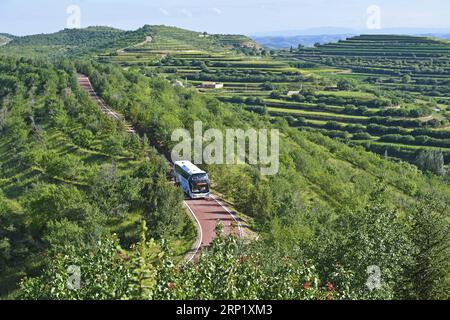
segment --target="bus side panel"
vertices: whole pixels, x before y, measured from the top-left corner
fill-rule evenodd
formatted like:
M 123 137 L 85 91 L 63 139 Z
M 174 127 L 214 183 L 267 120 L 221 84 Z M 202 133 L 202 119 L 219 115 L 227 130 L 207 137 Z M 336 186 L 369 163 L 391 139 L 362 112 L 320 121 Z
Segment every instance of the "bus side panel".
M 189 183 L 184 177 L 180 177 L 179 182 L 180 180 L 180 184 L 185 194 L 191 198 L 192 198 L 192 196 L 190 190 Z

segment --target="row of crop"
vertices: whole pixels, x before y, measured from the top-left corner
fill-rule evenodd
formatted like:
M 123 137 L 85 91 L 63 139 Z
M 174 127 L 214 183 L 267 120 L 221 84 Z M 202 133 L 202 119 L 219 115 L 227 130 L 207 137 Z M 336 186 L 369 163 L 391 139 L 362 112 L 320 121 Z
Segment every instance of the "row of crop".
M 384 156 L 395 157 L 407 161 L 412 162 L 416 162 L 417 157 L 423 149 L 419 148 L 412 148 L 405 145 L 391 145 L 387 143 L 377 142 L 351 142 L 354 144 L 362 145 L 367 150 L 378 154 Z M 450 163 L 450 151 L 441 150 L 444 158 L 445 163 Z
M 245 73 L 243 72 L 239 75 L 231 75 L 201 72 L 197 74 L 192 74 L 186 75 L 189 80 L 198 81 L 205 81 L 228 82 L 259 83 L 268 81 L 276 83 L 283 82 L 298 82 L 302 81 L 303 77 L 299 74 L 295 75 L 287 74 L 264 74 L 254 75 L 249 72 Z
M 445 151 L 450 155 L 450 141 L 446 140 L 441 140 L 432 138 L 425 136 L 421 136 L 415 137 L 411 136 L 389 135 L 385 135 L 376 140 L 377 142 L 386 143 L 391 143 L 399 145 L 411 146 L 416 148 L 422 146 L 425 147 L 434 147 L 441 148 Z M 351 134 L 351 132 L 334 129 L 314 128 L 314 126 L 302 125 L 300 127 L 306 128 L 310 128 L 327 136 L 333 138 L 337 138 L 343 140 L 355 140 L 353 141 L 361 140 L 366 141 L 371 140 L 374 138 L 366 132 L 358 132 Z
M 305 126 L 319 129 L 323 129 L 333 131 L 340 131 L 355 134 L 359 134 L 358 139 L 370 139 L 374 136 L 380 136 L 380 141 L 416 145 L 441 147 L 446 148 L 450 148 L 450 132 L 446 131 L 435 131 L 427 129 L 420 129 L 409 131 L 407 129 L 399 127 L 386 127 L 374 124 L 370 124 L 367 126 L 341 123 L 336 121 L 329 121 L 323 124 L 309 122 L 304 118 L 286 117 L 290 125 L 303 127 Z M 365 134 L 364 136 L 360 134 Z
M 425 136 L 429 138 L 433 138 L 437 140 L 450 141 L 450 131 L 438 130 L 434 130 L 426 128 L 421 128 L 412 130 L 401 127 L 397 127 L 393 126 L 392 127 L 375 124 L 370 124 L 366 126 L 350 124 L 340 123 L 333 121 L 329 121 L 323 124 L 309 124 L 311 126 L 336 130 L 349 131 L 347 132 L 354 133 L 360 131 L 365 131 L 370 134 L 375 136 L 392 135 L 410 135 L 414 137 Z M 306 120 L 302 121 L 299 119 L 300 123 L 306 124 Z
M 375 112 L 363 107 L 355 108 L 357 107 L 349 105 L 343 108 L 327 105 L 323 103 L 315 104 L 293 104 L 280 101 L 281 102 L 275 102 L 264 100 L 252 101 L 254 100 L 248 100 L 238 97 L 235 99 L 230 99 L 231 102 L 254 104 L 265 104 L 266 106 L 285 109 L 298 110 L 307 110 L 311 111 L 332 113 L 342 115 L 369 117 L 368 123 L 376 123 L 380 124 L 393 125 L 392 123 L 396 123 L 403 124 L 402 127 L 421 127 L 424 122 L 417 119 L 410 119 L 413 118 L 417 118 L 431 114 L 428 110 L 416 108 L 417 109 L 384 109 L 376 111 Z M 440 124 L 432 120 L 428 125 L 436 126 Z M 400 118 L 394 118 L 392 117 L 402 117 Z
M 398 85 L 394 88 L 397 90 L 405 92 L 417 92 L 422 94 L 431 96 L 436 97 L 440 97 L 448 95 L 450 91 L 450 86 L 429 86 L 429 87 L 421 85 L 407 84 L 409 85 Z M 388 85 L 383 85 L 382 83 L 381 87 L 388 90 L 392 89 L 392 86 Z M 447 102 L 442 102 L 445 103 Z
M 385 137 L 385 142 L 389 142 L 414 145 L 419 146 L 433 146 L 437 147 L 448 148 L 450 141 L 448 138 L 450 132 L 442 131 L 435 131 L 428 129 L 418 129 L 410 131 L 404 128 L 398 127 L 387 127 L 374 124 L 370 124 L 366 126 L 354 123 L 350 124 L 344 122 L 332 121 L 322 122 L 326 121 L 323 117 L 320 119 L 314 116 L 310 116 L 306 115 L 297 117 L 285 114 L 284 117 L 292 127 L 307 127 L 319 130 L 323 133 L 327 131 L 332 131 L 334 137 L 338 136 L 348 138 L 350 134 L 353 134 L 353 139 L 360 140 L 368 140 L 373 139 L 373 136 L 380 136 Z M 264 114 L 264 109 L 253 108 L 252 111 Z M 389 136 L 398 136 L 397 140 Z M 343 132 L 337 135 L 336 131 Z M 322 121 L 309 121 L 312 120 L 320 120 Z
M 333 114 L 325 113 L 321 114 L 317 113 L 308 113 L 308 110 L 301 110 L 297 110 L 298 115 L 301 111 L 301 116 L 309 119 L 324 120 L 337 120 L 342 122 L 351 123 L 357 123 L 369 125 L 370 124 L 375 124 L 392 127 L 417 128 L 437 127 L 441 125 L 440 121 L 436 119 L 432 119 L 428 121 L 422 121 L 418 119 L 404 118 L 380 117 L 381 116 L 367 117 L 361 117 L 351 116 L 343 114 Z M 274 109 L 269 113 L 273 114 L 285 116 L 286 115 L 291 115 L 295 116 L 296 112 L 295 111 L 289 112 L 283 111 L 282 109 L 279 111 Z
M 324 94 L 316 94 L 312 92 L 306 92 L 293 95 L 290 99 L 292 101 L 299 102 L 318 103 L 322 103 L 330 105 L 341 106 L 358 106 L 372 108 L 378 108 L 387 107 L 392 105 L 392 101 L 390 99 L 382 98 L 371 99 L 356 97 L 352 97 L 336 96 Z
M 376 52 L 371 50 L 369 51 L 365 51 L 353 52 L 345 50 L 327 50 L 315 51 L 307 52 L 307 54 L 313 54 L 323 56 L 328 56 L 351 57 L 376 57 L 389 58 L 394 57 L 394 58 L 411 56 L 411 53 L 401 52 L 393 53 L 395 52 L 388 52 L 384 49 Z M 417 57 L 430 58 L 440 58 L 445 55 L 434 53 L 427 53 L 423 52 L 423 53 L 416 52 L 413 54 Z
M 450 139 L 450 131 L 438 130 L 434 130 L 426 128 L 420 128 L 412 130 L 405 129 L 407 128 L 391 126 L 392 127 L 375 124 L 369 124 L 366 128 L 367 132 L 373 135 L 378 135 L 378 136 L 390 134 L 411 135 L 415 137 L 418 136 L 427 136 L 431 138 L 440 139 Z
M 450 148 L 450 140 L 448 139 L 443 140 L 429 137 L 427 136 L 417 136 L 407 135 L 391 134 L 381 136 L 379 140 L 383 142 L 388 142 L 406 144 L 411 145 L 432 146 L 446 148 Z

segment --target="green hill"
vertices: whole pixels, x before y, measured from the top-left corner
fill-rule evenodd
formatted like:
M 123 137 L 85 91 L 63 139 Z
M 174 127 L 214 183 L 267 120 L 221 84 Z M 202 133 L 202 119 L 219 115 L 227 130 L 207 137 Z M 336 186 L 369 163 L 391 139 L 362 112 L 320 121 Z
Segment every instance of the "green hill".
M 158 50 L 170 52 L 177 51 L 188 51 L 192 50 L 203 51 L 222 51 L 228 49 L 248 47 L 258 47 L 258 45 L 248 38 L 240 35 L 218 35 L 196 32 L 174 27 L 160 26 L 144 26 L 143 29 L 150 38 L 145 42 L 137 46 L 140 49 Z
M 40 34 L 14 38 L 7 46 L 3 47 L 1 53 L 17 55 L 40 56 L 47 56 L 54 57 L 66 55 L 102 54 L 109 54 L 121 49 L 130 48 L 127 50 L 169 50 L 173 49 L 194 50 L 205 50 L 218 51 L 236 48 L 246 48 L 259 47 L 252 40 L 244 36 L 228 35 L 209 35 L 202 33 L 189 31 L 173 27 L 147 25 L 134 31 L 125 31 L 113 28 L 99 26 L 82 29 L 67 29 L 51 34 Z
M 90 27 L 83 29 L 67 29 L 51 34 L 43 34 L 17 37 L 6 46 L 2 48 L 2 52 L 6 54 L 32 56 L 48 56 L 53 57 L 67 55 L 94 54 L 92 53 L 107 51 L 113 49 L 118 49 L 141 41 L 144 37 L 140 29 L 134 32 L 124 31 L 107 27 Z

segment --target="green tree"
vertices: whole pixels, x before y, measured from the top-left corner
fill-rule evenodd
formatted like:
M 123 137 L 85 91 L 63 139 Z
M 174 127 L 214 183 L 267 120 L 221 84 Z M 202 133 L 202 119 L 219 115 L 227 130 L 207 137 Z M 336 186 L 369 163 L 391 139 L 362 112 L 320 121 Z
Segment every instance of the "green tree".
M 128 175 L 120 175 L 116 164 L 114 164 L 101 166 L 99 175 L 95 176 L 90 187 L 90 199 L 99 207 L 100 211 L 109 216 L 114 217 L 124 217 L 127 212 L 136 205 L 140 199 L 140 194 L 142 187 L 142 183 L 140 179 L 132 177 Z
M 183 195 L 179 188 L 176 188 L 168 182 L 165 176 L 160 176 L 155 180 L 146 182 L 142 191 L 143 203 L 144 209 L 145 207 L 144 215 L 148 223 L 150 236 L 157 239 L 171 239 L 181 234 L 186 223 L 186 217 L 185 212 L 181 205 L 183 199 Z
M 405 83 L 409 83 L 413 80 L 412 79 L 411 75 L 407 74 L 406 74 L 402 76 L 402 82 Z
M 75 143 L 76 144 L 84 148 L 89 148 L 91 145 L 93 141 L 94 137 L 94 135 L 90 130 L 86 129 L 83 129 L 76 132 L 75 133 L 73 139 Z
M 357 84 L 353 81 L 349 79 L 340 79 L 337 84 L 337 88 L 340 90 L 347 91 L 355 89 L 356 85 Z
M 23 278 L 19 297 L 23 299 L 70 300 L 99 299 L 101 300 L 110 299 L 120 299 L 130 295 L 128 284 L 132 276 L 132 271 L 129 267 L 129 262 L 126 255 L 121 255 L 122 250 L 116 237 L 99 241 L 95 249 L 91 249 L 70 245 L 65 247 L 62 252 L 51 252 L 51 258 L 47 261 L 47 265 L 42 274 L 35 278 Z M 79 270 L 79 273 L 74 273 L 75 270 Z M 77 279 L 73 277 L 81 276 Z
M 153 299 L 156 285 L 158 272 L 157 271 L 156 266 L 160 260 L 164 257 L 164 253 L 158 244 L 153 239 L 147 242 L 147 228 L 145 220 L 142 220 L 141 227 L 140 242 L 133 246 L 130 256 L 131 260 L 130 259 L 132 273 L 128 285 L 130 292 L 128 298 L 133 299 Z
M 110 134 L 108 137 L 103 140 L 102 141 L 102 149 L 104 152 L 113 156 L 120 155 L 122 154 L 124 150 L 123 145 L 123 137 L 118 134 Z
M 444 157 L 442 151 L 434 150 L 422 150 L 418 155 L 416 159 L 416 163 L 419 168 L 424 171 L 429 171 L 434 173 L 438 175 L 444 175 Z
M 10 265 L 19 265 L 21 261 L 29 255 L 29 248 L 30 240 L 26 231 L 26 217 L 20 213 L 21 209 L 16 203 L 9 201 L 6 197 L 5 198 L 0 188 L 0 270 L 7 270 Z
M 450 234 L 449 211 L 448 204 L 439 199 L 436 195 L 428 194 L 416 206 L 409 215 L 411 231 L 410 232 L 410 238 L 414 245 L 414 249 L 412 255 L 412 262 L 406 273 L 406 281 L 403 285 L 409 289 L 406 294 L 407 298 L 423 300 L 430 299 L 450 299 L 450 293 L 449 289 L 450 283 Z
M 385 205 L 385 194 L 380 191 L 373 194 L 369 203 L 364 209 L 342 213 L 337 222 L 336 228 L 327 243 L 329 247 L 322 256 L 320 265 L 328 269 L 328 277 L 330 277 L 338 265 L 353 273 L 350 283 L 350 287 L 353 292 L 353 297 L 385 299 L 391 299 L 396 297 L 397 284 L 407 265 L 411 247 L 405 227 L 397 217 L 397 212 Z M 376 266 L 381 272 L 380 282 L 372 289 L 366 285 L 369 279 L 368 268 L 372 266 Z M 340 288 L 338 283 L 336 288 Z M 328 266 L 336 266 L 331 268 Z
M 82 176 L 84 169 L 84 165 L 82 161 L 75 155 L 71 154 L 67 154 L 61 155 L 53 151 L 49 151 L 43 153 L 38 160 L 38 162 L 47 174 L 51 177 L 57 177 L 65 179 L 72 180 L 78 179 Z
M 83 193 L 75 187 L 69 186 L 39 183 L 34 186 L 27 195 L 25 201 L 25 206 L 26 212 L 31 219 L 30 228 L 31 232 L 36 238 L 45 239 L 48 243 L 62 245 L 70 242 L 79 243 L 80 233 L 76 232 L 72 233 L 68 232 L 61 233 L 63 228 L 67 230 L 75 230 L 76 225 L 82 226 L 83 234 L 83 239 L 91 242 L 96 240 L 102 232 L 102 226 L 104 222 L 103 216 L 97 212 L 96 208 L 87 202 Z M 55 233 L 50 232 L 55 230 Z

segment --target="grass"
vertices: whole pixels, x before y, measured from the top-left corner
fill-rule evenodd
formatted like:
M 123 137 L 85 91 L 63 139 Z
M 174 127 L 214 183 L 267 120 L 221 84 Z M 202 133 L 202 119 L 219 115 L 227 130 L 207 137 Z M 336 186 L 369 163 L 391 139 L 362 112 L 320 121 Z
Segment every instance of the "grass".
M 324 112 L 310 111 L 294 109 L 279 108 L 267 107 L 268 111 L 271 112 L 283 113 L 292 114 L 298 114 L 306 116 L 310 115 L 313 116 L 317 116 L 331 118 L 352 119 L 367 120 L 367 117 L 362 116 L 348 115 L 341 115 L 332 113 Z

